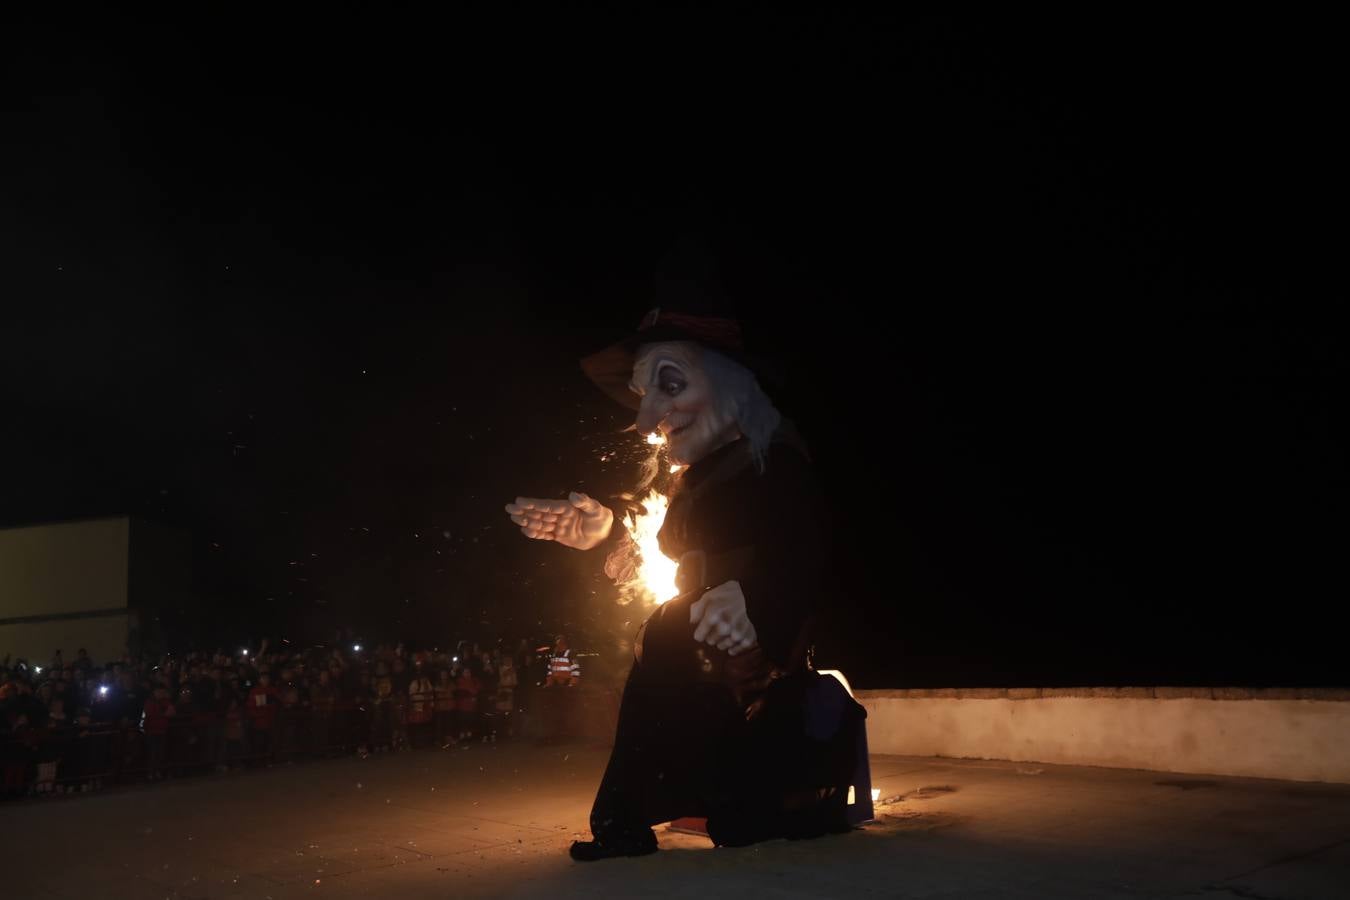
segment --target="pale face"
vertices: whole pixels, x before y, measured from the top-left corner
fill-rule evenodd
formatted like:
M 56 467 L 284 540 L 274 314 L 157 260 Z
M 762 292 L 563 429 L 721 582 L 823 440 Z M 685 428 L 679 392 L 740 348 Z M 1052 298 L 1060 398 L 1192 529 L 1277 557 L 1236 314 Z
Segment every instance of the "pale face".
M 639 432 L 646 434 L 658 432 L 666 438 L 671 461 L 679 465 L 691 465 L 739 436 L 735 421 L 718 409 L 713 385 L 702 367 L 699 346 L 690 343 L 672 342 L 644 346 L 639 353 L 630 388 L 642 398 L 636 425 Z

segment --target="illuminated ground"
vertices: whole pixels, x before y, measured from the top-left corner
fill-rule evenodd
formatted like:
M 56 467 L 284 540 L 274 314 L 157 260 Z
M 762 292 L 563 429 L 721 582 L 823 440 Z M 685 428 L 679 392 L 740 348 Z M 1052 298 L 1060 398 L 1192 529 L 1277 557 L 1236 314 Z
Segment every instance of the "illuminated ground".
M 188 779 L 153 787 L 2 806 L 5 898 L 296 898 L 538 896 L 617 900 L 622 897 L 1140 897 L 1350 897 L 1350 787 L 1094 769 L 877 757 L 873 769 L 883 797 L 902 798 L 880 809 L 880 822 L 854 834 L 800 843 L 775 842 L 744 850 L 711 850 L 702 839 L 661 833 L 664 852 L 649 858 L 578 865 L 568 861 L 564 848 L 581 831 L 605 754 L 600 749 L 500 745 L 453 752 L 426 751 L 365 760 L 347 759 L 238 775 Z

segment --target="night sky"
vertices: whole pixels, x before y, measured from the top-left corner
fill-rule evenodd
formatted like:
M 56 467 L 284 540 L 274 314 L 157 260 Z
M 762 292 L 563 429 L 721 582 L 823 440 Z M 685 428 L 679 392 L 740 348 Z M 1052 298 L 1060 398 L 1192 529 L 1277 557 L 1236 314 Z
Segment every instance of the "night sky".
M 326 641 L 340 625 L 373 638 L 573 632 L 608 654 L 640 615 L 617 606 L 595 559 L 522 540 L 501 510 L 514 495 L 613 494 L 630 486 L 637 447 L 624 415 L 582 378 L 576 360 L 637 324 L 667 249 L 690 237 L 716 249 L 751 342 L 787 364 L 783 404 L 805 431 L 834 504 L 838 588 L 818 655 L 866 686 L 1117 684 L 1345 684 L 1342 643 L 1330 617 L 1345 595 L 1344 341 L 1326 319 L 1332 293 L 1310 276 L 1330 246 L 1334 105 L 1314 23 L 1079 19 L 875 19 L 849 14 L 629 15 L 596 9 L 586 14 L 288 29 L 258 22 L 219 22 L 121 35 L 41 29 L 8 40 L 3 153 L 0 526 L 109 514 L 143 515 L 190 532 L 196 585 L 178 626 L 203 643 L 269 635 Z

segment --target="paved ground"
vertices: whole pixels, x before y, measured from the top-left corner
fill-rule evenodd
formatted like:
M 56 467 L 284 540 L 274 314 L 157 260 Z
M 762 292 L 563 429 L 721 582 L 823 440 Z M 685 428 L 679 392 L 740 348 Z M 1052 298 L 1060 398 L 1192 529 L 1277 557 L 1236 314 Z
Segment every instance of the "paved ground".
M 1350 787 L 1022 764 L 874 757 L 874 776 L 883 798 L 899 798 L 880 807 L 878 822 L 852 834 L 805 842 L 774 842 L 742 850 L 711 850 L 704 839 L 661 832 L 663 852 L 652 857 L 579 865 L 566 858 L 567 843 L 581 834 L 605 754 L 599 749 L 500 745 L 308 764 L 238 775 L 198 778 L 95 795 L 12 803 L 0 807 L 0 895 L 15 900 L 63 898 L 342 898 L 581 897 L 604 900 L 626 897 L 1148 897 L 1251 898 L 1350 897 Z

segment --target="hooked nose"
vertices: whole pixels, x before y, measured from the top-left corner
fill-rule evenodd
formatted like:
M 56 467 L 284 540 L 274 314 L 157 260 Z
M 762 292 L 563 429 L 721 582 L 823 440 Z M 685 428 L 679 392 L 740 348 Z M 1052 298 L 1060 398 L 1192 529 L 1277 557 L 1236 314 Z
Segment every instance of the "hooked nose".
M 665 419 L 667 411 L 662 404 L 657 403 L 650 397 L 645 397 L 639 409 L 636 421 L 636 428 L 639 433 L 646 435 L 657 432 L 661 423 Z

